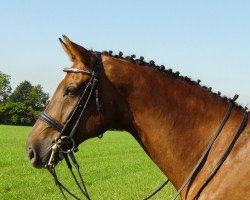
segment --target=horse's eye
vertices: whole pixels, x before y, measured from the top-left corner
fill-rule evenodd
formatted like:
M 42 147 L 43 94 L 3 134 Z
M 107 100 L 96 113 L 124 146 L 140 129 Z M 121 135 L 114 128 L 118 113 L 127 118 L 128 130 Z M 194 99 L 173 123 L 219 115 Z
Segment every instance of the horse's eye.
M 74 96 L 76 94 L 77 88 L 74 86 L 68 86 L 65 92 L 65 95 L 72 96 Z

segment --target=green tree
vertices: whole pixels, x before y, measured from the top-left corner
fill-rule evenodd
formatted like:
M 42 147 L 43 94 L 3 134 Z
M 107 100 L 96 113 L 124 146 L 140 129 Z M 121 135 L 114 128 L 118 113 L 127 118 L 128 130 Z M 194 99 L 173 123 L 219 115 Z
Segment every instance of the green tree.
M 47 104 L 49 98 L 49 94 L 48 93 L 44 93 L 42 89 L 42 87 L 40 84 L 36 86 L 33 86 L 27 98 L 26 103 L 28 105 L 29 105 L 36 110 L 38 110 L 40 111 L 44 109 Z
M 34 86 L 33 87 L 29 81 L 23 81 L 18 85 L 12 94 L 11 93 L 10 100 L 13 102 L 21 102 L 25 104 L 27 106 L 31 106 L 34 110 L 38 110 L 39 111 L 43 110 L 47 103 L 49 98 L 49 94 L 44 92 L 43 92 L 41 84 Z
M 0 103 L 6 101 L 6 100 L 9 96 L 11 92 L 12 89 L 10 83 L 10 79 L 11 77 L 9 75 L 5 74 L 0 71 Z
M 24 103 L 20 102 L 12 102 L 8 101 L 1 104 L 0 105 L 0 124 L 20 125 L 30 125 L 34 124 L 38 111 L 35 111 L 31 106 L 27 107 Z
M 27 99 L 30 94 L 31 91 L 33 87 L 32 86 L 30 82 L 28 81 L 24 81 L 22 82 L 18 85 L 14 91 L 10 96 L 10 100 L 13 102 L 21 102 L 25 104 L 26 104 Z
M 49 97 L 48 93 L 43 92 L 42 87 L 41 85 L 32 86 L 30 82 L 28 81 L 23 81 L 18 85 L 14 91 L 9 97 L 8 99 L 0 104 L 0 124 L 26 125 L 30 125 L 34 124 L 35 121 L 39 112 L 39 111 L 43 110 L 46 105 L 48 101 Z

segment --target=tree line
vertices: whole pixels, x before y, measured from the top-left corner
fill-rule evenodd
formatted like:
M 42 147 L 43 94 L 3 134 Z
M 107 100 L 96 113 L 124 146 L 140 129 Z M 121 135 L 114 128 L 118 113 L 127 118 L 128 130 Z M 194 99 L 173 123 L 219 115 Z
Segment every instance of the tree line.
M 11 86 L 10 81 L 11 77 L 9 75 L 5 74 L 0 71 L 0 124 L 19 125 L 33 125 L 37 118 L 39 112 L 43 110 L 47 104 L 49 99 L 49 94 L 44 92 L 42 87 L 40 84 L 33 86 L 30 82 L 26 80 L 22 82 L 17 86 L 13 92 Z

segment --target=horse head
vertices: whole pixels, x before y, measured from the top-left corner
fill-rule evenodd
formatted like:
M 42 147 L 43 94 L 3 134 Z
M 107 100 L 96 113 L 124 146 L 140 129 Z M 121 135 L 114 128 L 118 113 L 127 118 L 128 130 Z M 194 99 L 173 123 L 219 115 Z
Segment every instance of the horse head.
M 63 137 L 64 139 L 60 140 L 62 148 L 67 150 L 76 148 L 82 142 L 88 139 L 101 135 L 107 130 L 111 128 L 119 128 L 118 113 L 120 106 L 123 110 L 126 106 L 122 99 L 118 97 L 120 95 L 114 88 L 108 79 L 106 75 L 112 67 L 109 61 L 106 68 L 103 67 L 106 59 L 108 61 L 108 57 L 84 48 L 72 42 L 65 36 L 63 36 L 64 41 L 59 39 L 63 48 L 73 63 L 72 67 L 64 69 L 66 75 L 60 83 L 45 110 L 36 122 L 27 140 L 26 149 L 30 163 L 36 168 L 47 167 L 52 152 L 52 148 L 58 139 Z M 58 162 L 60 158 L 58 151 L 53 159 L 54 166 Z

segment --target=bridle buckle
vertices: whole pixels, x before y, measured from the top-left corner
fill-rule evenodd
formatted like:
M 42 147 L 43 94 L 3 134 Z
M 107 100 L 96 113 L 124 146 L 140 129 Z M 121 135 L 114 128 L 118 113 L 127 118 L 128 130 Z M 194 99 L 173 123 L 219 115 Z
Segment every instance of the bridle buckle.
M 53 163 L 55 155 L 59 150 L 60 152 L 61 147 L 60 143 L 56 142 L 55 142 L 53 146 L 51 148 L 51 153 L 50 158 L 48 164 L 48 165 L 50 168 L 54 168 L 54 164 Z

